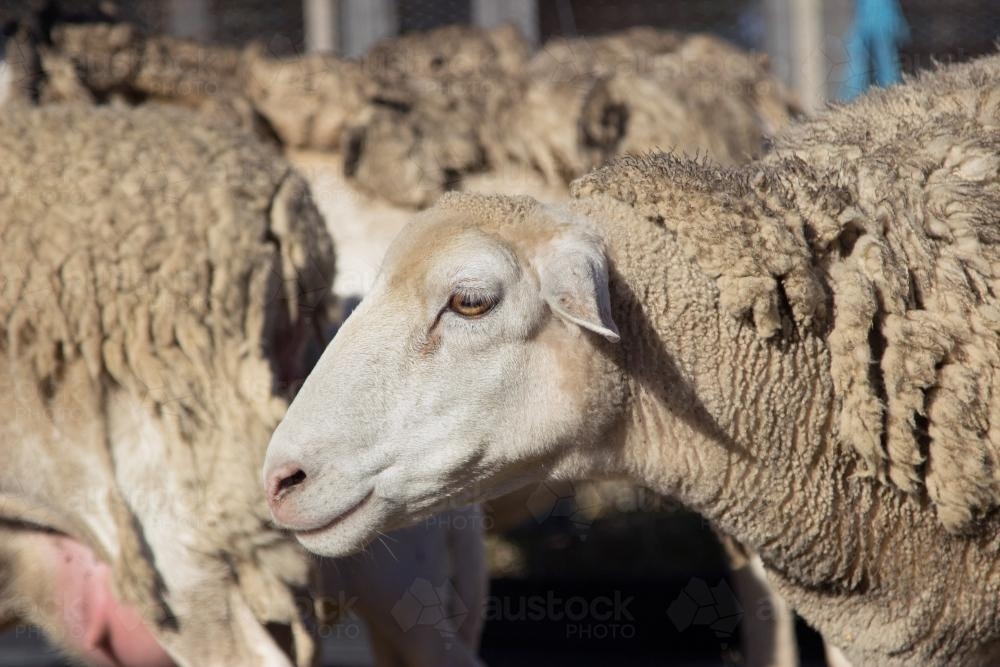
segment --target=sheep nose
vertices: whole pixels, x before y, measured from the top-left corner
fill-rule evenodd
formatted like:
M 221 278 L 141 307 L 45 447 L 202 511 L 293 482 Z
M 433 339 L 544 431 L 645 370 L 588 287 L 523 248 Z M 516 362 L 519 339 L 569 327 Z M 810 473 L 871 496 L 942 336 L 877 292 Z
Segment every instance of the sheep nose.
M 307 475 L 298 464 L 283 464 L 271 471 L 267 479 L 267 498 L 270 505 L 275 506 L 278 501 L 302 485 L 307 480 Z

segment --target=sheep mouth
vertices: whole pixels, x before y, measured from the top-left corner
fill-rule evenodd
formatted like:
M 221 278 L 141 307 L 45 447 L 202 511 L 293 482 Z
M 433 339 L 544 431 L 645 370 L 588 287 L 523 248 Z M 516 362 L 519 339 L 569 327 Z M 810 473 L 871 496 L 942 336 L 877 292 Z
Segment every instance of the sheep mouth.
M 293 532 L 296 537 L 308 537 L 320 535 L 332 529 L 360 511 L 364 507 L 368 505 L 374 496 L 374 490 L 368 492 L 360 501 L 321 526 L 305 530 L 294 530 Z

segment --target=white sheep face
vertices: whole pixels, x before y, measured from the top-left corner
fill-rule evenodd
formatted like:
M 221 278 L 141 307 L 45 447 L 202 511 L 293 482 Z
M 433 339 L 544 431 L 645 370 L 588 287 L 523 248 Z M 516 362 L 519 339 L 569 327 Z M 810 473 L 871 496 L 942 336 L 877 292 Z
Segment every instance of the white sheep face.
M 593 229 L 561 212 L 535 205 L 516 222 L 470 219 L 469 211 L 438 207 L 421 214 L 394 241 L 371 293 L 348 319 L 311 374 L 271 440 L 263 473 L 274 518 L 313 552 L 334 556 L 354 551 L 378 534 L 456 504 L 495 496 L 549 475 L 574 474 L 578 452 L 598 443 L 620 404 L 621 380 L 604 348 L 619 337 L 610 313 L 605 247 Z

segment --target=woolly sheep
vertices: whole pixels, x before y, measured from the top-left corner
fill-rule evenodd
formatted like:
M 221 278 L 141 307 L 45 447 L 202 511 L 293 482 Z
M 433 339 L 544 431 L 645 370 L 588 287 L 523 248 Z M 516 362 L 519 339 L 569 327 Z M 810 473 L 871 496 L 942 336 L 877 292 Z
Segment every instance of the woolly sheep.
M 995 664 L 1000 657 L 1000 581 L 996 573 L 998 535 L 994 370 L 1000 363 L 996 219 L 1000 208 L 1000 56 L 939 70 L 827 113 L 790 131 L 764 161 L 732 170 L 665 155 L 623 158 L 574 183 L 575 201 L 566 207 L 544 206 L 529 198 L 451 194 L 417 217 L 394 242 L 374 287 L 324 354 L 272 437 L 264 464 L 273 516 L 310 550 L 331 555 L 351 552 L 379 531 L 407 524 L 443 501 L 495 495 L 540 478 L 624 475 L 682 501 L 760 555 L 769 577 L 798 612 L 855 663 L 894 665 Z
M 274 60 L 262 45 L 255 44 L 241 50 L 159 35 L 146 35 L 132 23 L 124 22 L 93 7 L 81 7 L 82 14 L 73 14 L 76 2 L 67 13 L 59 2 L 44 2 L 40 10 L 22 12 L 8 23 L 7 72 L 18 84 L 9 90 L 11 100 L 40 104 L 69 103 L 137 105 L 154 102 L 183 106 L 240 126 L 271 142 L 280 137 L 287 146 L 306 139 L 320 144 L 329 137 L 325 130 L 336 123 L 324 119 L 308 137 L 301 136 L 301 125 L 282 123 L 281 110 L 267 94 L 269 86 L 277 84 L 286 97 L 321 78 L 324 84 L 313 98 L 327 100 L 331 89 L 339 92 L 342 107 L 348 107 L 350 77 L 329 77 L 324 57 L 311 58 L 304 71 L 298 67 L 287 68 L 284 78 L 278 76 L 280 69 L 288 63 Z M 264 117 L 264 111 L 275 112 L 275 128 Z M 310 110 L 299 105 L 296 117 L 307 116 Z M 295 87 L 288 85 L 288 72 L 296 75 Z M 316 68 L 322 68 L 323 76 L 309 78 Z M 274 137 L 277 131 L 287 131 L 289 135 Z M 302 97 L 290 101 L 301 103 Z
M 422 33 L 416 33 L 380 42 L 359 63 L 384 92 L 365 121 L 356 124 L 344 146 L 345 173 L 361 188 L 392 203 L 412 208 L 428 206 L 445 190 L 456 188 L 466 174 L 488 170 L 483 133 L 497 109 L 514 103 L 521 90 L 528 51 L 526 42 L 510 25 L 488 30 L 458 26 L 449 26 Z
M 354 303 L 370 289 L 386 248 L 409 218 L 409 207 L 393 204 L 412 195 L 412 202 L 436 199 L 441 190 L 442 169 L 423 170 L 413 152 L 417 146 L 435 164 L 434 156 L 451 152 L 450 141 L 412 127 L 413 112 L 394 110 L 384 113 L 384 136 L 368 125 L 359 151 L 368 156 L 367 166 L 380 180 L 361 178 L 370 187 L 357 189 L 358 172 L 344 173 L 343 169 L 357 169 L 354 157 L 345 156 L 342 168 L 337 153 L 296 150 L 287 155 L 306 177 L 339 248 L 339 268 L 333 291 L 346 303 Z M 488 166 L 477 172 L 463 174 L 453 185 L 473 192 L 528 192 L 547 202 L 565 201 L 568 193 L 566 183 L 618 147 L 633 146 L 653 133 L 630 133 L 628 142 L 619 141 L 620 135 L 611 133 L 604 149 L 593 152 L 599 142 L 597 130 L 573 128 L 595 123 L 619 106 L 607 97 L 607 78 L 596 79 L 588 89 L 578 80 L 568 85 L 555 85 L 537 77 L 517 104 L 517 120 L 508 125 L 477 121 L 476 126 L 488 136 L 480 140 L 484 147 L 491 146 L 489 135 L 499 135 L 508 148 L 491 156 Z M 779 598 L 767 598 L 774 612 L 770 620 L 749 617 L 742 625 L 747 665 L 788 665 L 797 664 L 792 617 Z M 451 87 L 429 79 L 427 62 L 441 49 L 436 75 L 448 79 L 453 52 L 438 31 L 407 37 L 408 49 L 399 48 L 392 56 L 366 58 L 367 67 L 391 61 L 403 72 L 420 71 L 428 80 L 421 86 L 409 84 L 412 89 L 430 91 Z M 665 119 L 656 126 L 662 136 L 683 135 L 699 138 L 727 135 L 727 127 L 749 117 L 759 135 L 752 151 L 760 151 L 763 132 L 773 132 L 775 128 L 758 119 L 765 113 L 739 108 L 706 117 L 690 112 Z M 733 562 L 736 586 L 756 602 L 764 600 L 767 583 L 745 553 Z M 742 97 L 730 84 L 732 76 L 749 70 L 750 56 L 742 55 L 744 59 L 706 90 L 717 98 Z M 748 154 L 730 142 L 707 142 L 699 150 L 715 159 L 728 163 L 741 162 Z M 479 91 L 488 85 L 506 86 L 496 70 L 465 72 L 466 90 Z M 682 45 L 688 59 L 697 45 L 717 43 L 709 38 L 670 33 L 672 48 Z M 794 104 L 774 78 L 767 79 L 773 87 L 772 108 L 787 110 Z M 431 127 L 451 129 L 454 125 L 455 113 L 437 110 L 427 118 Z M 676 108 L 686 109 L 682 82 L 651 84 L 669 90 Z M 596 39 L 595 43 L 631 44 L 631 33 Z M 790 111 L 784 117 L 774 112 L 767 122 L 778 124 L 790 121 Z M 474 30 L 468 39 L 488 40 L 491 32 Z M 532 147 L 531 159 L 521 159 L 518 146 Z M 398 138 L 410 133 L 421 138 L 419 143 Z M 718 50 L 728 56 L 734 49 L 719 45 Z M 578 123 L 564 123 L 565 119 L 580 117 Z M 650 116 L 640 125 L 633 126 L 649 128 Z M 735 550 L 741 549 L 727 538 L 722 538 Z M 616 69 L 600 70 L 602 78 Z M 694 151 L 697 139 L 685 145 Z M 415 51 L 415 62 L 404 60 Z M 538 133 L 528 136 L 529 129 L 538 128 Z M 489 53 L 489 43 L 478 48 Z M 541 60 L 549 45 L 535 58 Z M 642 81 L 651 81 L 644 71 Z
M 603 38 L 577 41 L 582 47 L 592 43 L 599 52 L 605 43 L 639 54 L 632 57 L 651 71 L 639 71 L 614 62 L 598 68 L 581 56 L 580 67 L 592 67 L 599 75 L 584 87 L 582 79 L 566 82 L 532 74 L 512 114 L 475 122 L 484 136 L 478 140 L 490 155 L 487 165 L 476 172 L 450 176 L 455 187 L 474 192 L 529 193 L 546 202 L 563 202 L 568 196 L 567 182 L 616 150 L 653 148 L 654 128 L 662 137 L 684 136 L 684 147 L 725 163 L 736 163 L 761 150 L 765 136 L 791 120 L 795 102 L 759 61 L 711 38 L 656 31 L 632 31 Z M 386 247 L 409 219 L 409 206 L 393 205 L 411 195 L 411 202 L 434 200 L 441 192 L 442 169 L 423 170 L 413 152 L 416 146 L 435 164 L 434 156 L 450 152 L 451 138 L 446 142 L 412 124 L 413 112 L 394 110 L 385 113 L 384 136 L 368 125 L 357 150 L 367 156 L 367 166 L 380 180 L 361 178 L 370 187 L 359 190 L 356 156 L 344 156 L 344 168 L 337 153 L 295 150 L 288 157 L 306 177 L 341 252 L 334 291 L 345 303 L 355 303 L 372 285 Z M 774 613 L 769 621 L 750 616 L 742 625 L 747 665 L 796 665 L 793 620 L 780 598 L 768 599 Z M 416 92 L 455 88 L 431 79 L 429 60 L 438 59 L 434 73 L 447 81 L 455 52 L 438 31 L 408 36 L 405 48 L 362 61 L 373 71 L 379 63 L 392 62 L 401 72 L 419 72 L 424 84 L 406 84 Z M 639 121 L 634 114 L 628 128 L 643 128 L 643 132 L 631 131 L 626 142 L 618 131 L 602 134 L 598 127 L 623 104 L 635 104 L 634 98 L 609 99 L 608 76 L 614 72 L 668 92 L 660 98 L 673 100 L 676 113 L 669 117 L 648 116 Z M 655 42 L 668 42 L 671 50 L 683 52 L 687 69 L 703 74 L 713 67 L 689 62 L 698 53 L 712 53 L 729 66 L 700 96 L 716 96 L 723 111 L 709 115 L 693 112 L 683 86 L 694 85 L 689 79 L 669 81 L 670 73 L 683 70 L 673 65 L 656 70 L 651 60 Z M 760 602 L 768 585 L 745 553 L 733 562 L 736 585 Z M 484 67 L 464 72 L 465 91 L 481 91 L 487 86 L 513 86 L 495 69 Z M 728 126 L 751 122 L 758 136 L 752 147 L 728 141 L 708 141 L 708 137 L 729 136 Z M 726 99 L 744 99 L 747 81 L 733 78 L 754 71 L 757 96 L 750 106 L 727 106 Z M 435 128 L 453 128 L 455 113 L 436 109 L 426 121 Z M 480 39 L 479 50 L 490 54 L 491 31 L 472 30 L 466 40 Z M 549 55 L 551 43 L 536 55 L 531 65 L 539 69 Z M 421 137 L 420 143 L 397 139 L 404 135 Z M 742 550 L 725 537 L 733 552 Z M 414 62 L 405 60 L 415 52 Z M 565 118 L 580 118 L 567 124 Z M 502 141 L 504 150 L 494 149 Z
M 0 380 L 7 413 L 0 430 L 0 517 L 3 521 L 0 555 L 0 622 L 35 623 L 72 656 L 92 664 L 162 664 L 168 657 L 179 665 L 309 665 L 316 651 L 306 623 L 308 558 L 271 524 L 257 481 L 268 436 L 288 404 L 287 383 L 304 375 L 300 350 L 315 337 L 333 272 L 333 248 L 303 180 L 273 151 L 229 127 L 208 125 L 181 109 L 11 106 L 0 115 L 0 254 L 0 351 L 4 359 Z
M 487 144 L 494 162 L 510 161 L 535 165 L 550 183 L 565 184 L 616 154 L 638 153 L 658 147 L 692 155 L 705 154 L 717 162 L 732 166 L 762 154 L 768 139 L 800 113 L 793 97 L 769 71 L 766 57 L 744 52 L 710 35 L 691 35 L 640 28 L 598 37 L 550 40 L 533 58 L 526 71 L 529 82 L 517 103 L 499 108 L 495 122 L 497 137 Z M 576 96 L 580 99 L 567 124 L 567 109 L 575 108 L 562 100 Z
M 736 164 L 763 152 L 766 139 L 798 113 L 794 99 L 768 71 L 766 59 L 743 52 L 716 38 L 639 29 L 603 37 L 549 42 L 528 61 L 523 40 L 511 36 L 509 27 L 490 31 L 450 27 L 385 42 L 362 59 L 361 66 L 379 84 L 379 103 L 363 114 L 342 145 L 347 176 L 366 191 L 397 205 L 414 208 L 426 207 L 446 190 L 467 189 L 466 181 L 494 171 L 538 171 L 547 187 L 565 188 L 571 180 L 616 154 L 646 150 L 657 145 L 693 153 L 704 151 L 725 164 Z

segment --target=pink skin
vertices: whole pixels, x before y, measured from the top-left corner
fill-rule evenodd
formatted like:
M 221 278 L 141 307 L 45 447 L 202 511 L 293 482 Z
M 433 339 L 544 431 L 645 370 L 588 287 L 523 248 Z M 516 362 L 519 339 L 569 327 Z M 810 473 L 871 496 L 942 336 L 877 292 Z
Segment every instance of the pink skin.
M 60 535 L 51 535 L 48 540 L 51 546 L 45 553 L 52 561 L 56 594 L 60 610 L 57 620 L 60 624 L 58 638 L 81 652 L 87 663 L 96 667 L 170 667 L 173 662 L 144 623 L 141 612 L 116 600 L 111 588 L 110 569 L 107 564 L 97 559 L 91 549 L 72 538 Z

